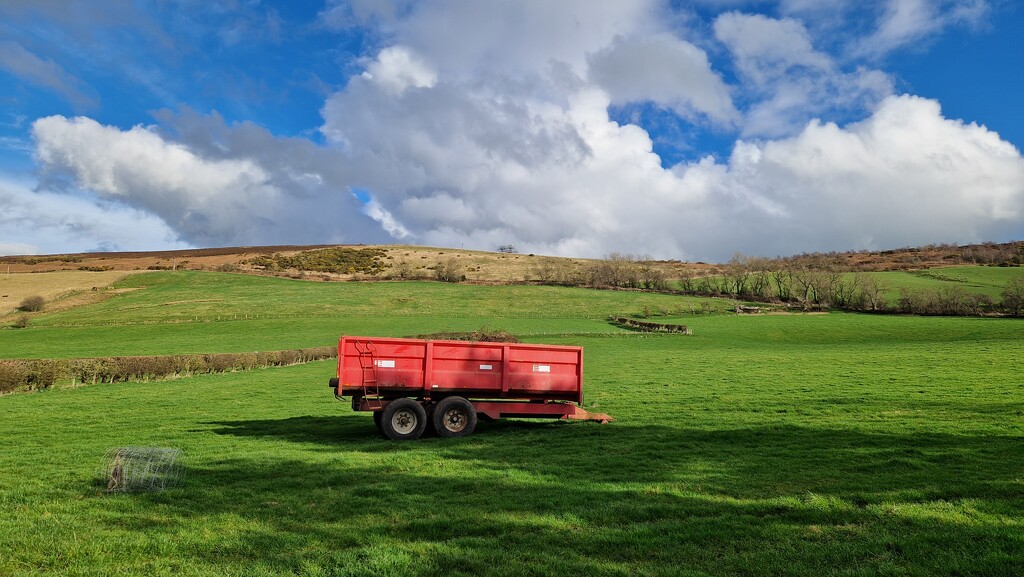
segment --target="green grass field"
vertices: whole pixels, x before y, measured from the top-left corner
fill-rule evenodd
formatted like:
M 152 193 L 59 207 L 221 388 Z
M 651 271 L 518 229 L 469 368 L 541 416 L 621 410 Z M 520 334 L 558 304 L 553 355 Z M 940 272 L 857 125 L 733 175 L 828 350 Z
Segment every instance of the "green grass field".
M 1015 319 L 929 318 L 841 314 L 771 316 L 682 314 L 698 301 L 671 296 L 542 287 L 473 287 L 430 283 L 322 284 L 206 273 L 154 273 L 125 280 L 146 287 L 96 305 L 36 318 L 29 329 L 0 331 L 3 357 L 260 350 L 327 344 L 340 334 L 401 335 L 486 326 L 521 333 L 527 341 L 585 346 L 586 405 L 618 419 L 609 425 L 516 420 L 483 424 L 468 438 L 394 443 L 379 438 L 369 418 L 334 400 L 326 385 L 332 362 L 147 383 L 123 383 L 0 397 L 0 575 L 634 575 L 1014 575 L 1024 572 L 1024 322 Z M 188 475 L 180 487 L 157 494 L 107 495 L 95 480 L 105 451 L 125 444 L 177 447 L 183 451 Z M 664 309 L 693 328 L 694 336 L 652 335 L 619 330 L 603 320 L 610 314 L 636 314 L 645 307 Z
M 891 287 L 886 296 L 891 305 L 898 300 L 900 288 L 935 290 L 936 289 L 958 287 L 969 293 L 986 295 L 998 303 L 1001 298 L 1001 294 L 1008 281 L 1012 278 L 1024 275 L 1024 269 L 1017 267 L 999 267 L 965 266 L 930 269 L 910 272 L 897 271 L 869 273 L 881 279 Z

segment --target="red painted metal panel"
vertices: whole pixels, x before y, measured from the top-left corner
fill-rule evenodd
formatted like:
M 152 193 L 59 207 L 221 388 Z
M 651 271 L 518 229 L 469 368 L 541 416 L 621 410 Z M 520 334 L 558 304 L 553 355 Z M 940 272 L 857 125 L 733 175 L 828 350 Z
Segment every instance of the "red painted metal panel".
M 523 399 L 553 401 L 582 401 L 582 348 L 570 346 L 492 343 L 346 336 L 339 339 L 338 376 L 338 394 L 357 396 L 376 393 L 383 397 L 408 396 L 422 398 L 435 394 L 458 395 L 473 399 Z M 367 380 L 376 380 L 375 387 L 368 385 Z

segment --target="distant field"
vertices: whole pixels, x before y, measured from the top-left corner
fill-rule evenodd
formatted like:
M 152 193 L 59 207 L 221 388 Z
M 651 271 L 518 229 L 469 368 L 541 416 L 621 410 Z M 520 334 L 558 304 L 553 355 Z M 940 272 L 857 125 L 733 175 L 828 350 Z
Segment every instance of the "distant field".
M 85 303 L 94 300 L 95 295 L 81 293 L 92 292 L 93 287 L 103 288 L 128 274 L 124 271 L 104 271 L 100 272 L 68 271 L 37 273 L 15 273 L 7 274 L 0 269 L 0 318 L 13 313 L 25 298 L 38 295 L 46 299 L 52 310 Z
M 115 286 L 136 289 L 97 304 L 38 317 L 28 329 L 0 329 L 0 353 L 5 357 L 259 350 L 330 344 L 340 334 L 399 335 L 487 326 L 515 331 L 530 341 L 584 346 L 586 405 L 618 419 L 608 425 L 513 420 L 481 425 L 470 438 L 396 444 L 378 438 L 369 418 L 334 400 L 326 386 L 332 362 L 147 383 L 103 385 L 0 397 L 0 575 L 524 575 L 1024 575 L 1024 322 L 1016 319 L 913 317 L 842 314 L 780 315 L 690 314 L 708 301 L 676 296 L 547 287 L 493 287 L 411 283 L 314 283 L 210 273 L 163 272 L 128 277 Z M 106 496 L 94 480 L 105 450 L 122 445 L 155 445 L 182 448 L 189 469 L 183 486 L 161 494 Z M 638 315 L 646 308 L 692 327 L 694 336 L 637 334 L 607 324 L 608 314 Z M 706 309 L 724 312 L 731 304 L 718 302 Z
M 1024 276 L 1024 267 L 961 266 L 959 267 L 940 267 L 910 271 L 862 272 L 856 274 L 867 275 L 879 279 L 886 287 L 884 294 L 888 305 L 893 308 L 898 302 L 902 289 L 923 290 L 930 291 L 955 287 L 961 289 L 969 294 L 985 295 L 997 303 L 1001 301 L 1003 289 L 1012 278 Z M 713 285 L 719 285 L 724 277 L 717 275 L 711 276 Z M 843 277 L 849 284 L 855 273 L 846 273 Z M 673 280 L 671 287 L 679 290 L 682 284 Z
M 680 313 L 695 310 L 723 310 L 730 307 L 729 301 L 666 295 L 555 287 L 503 286 L 464 286 L 431 282 L 361 283 L 321 283 L 233 274 L 180 271 L 144 273 L 126 278 L 114 288 L 127 291 L 98 304 L 35 318 L 28 329 L 0 330 L 0 358 L 55 357 L 274 350 L 330 344 L 342 333 L 355 334 L 366 332 L 390 336 L 404 336 L 450 330 L 471 330 L 486 326 L 526 335 L 620 332 L 605 321 L 612 314 L 637 314 L 646 309 Z
M 1011 278 L 1024 275 L 1024 267 L 1002 267 L 969 266 L 965 267 L 955 267 L 937 268 L 911 272 L 887 272 L 869 273 L 889 283 L 892 289 L 886 295 L 892 304 L 898 299 L 900 287 L 919 289 L 931 289 L 956 286 L 970 293 L 983 294 L 997 301 L 1001 298 L 1001 292 Z

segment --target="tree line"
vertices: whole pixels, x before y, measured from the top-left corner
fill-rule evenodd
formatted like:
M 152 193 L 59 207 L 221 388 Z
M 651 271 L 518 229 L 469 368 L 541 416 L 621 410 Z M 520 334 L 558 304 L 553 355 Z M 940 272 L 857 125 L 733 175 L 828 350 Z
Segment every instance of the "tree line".
M 678 288 L 673 287 L 663 268 L 648 257 L 614 253 L 603 259 L 579 266 L 557 261 L 543 261 L 531 270 L 531 279 L 542 284 L 663 291 L 676 291 L 691 295 L 734 298 L 752 301 L 784 303 L 805 310 L 837 309 L 864 312 L 883 312 L 913 314 L 967 316 L 1001 312 L 1014 316 L 1024 314 L 1024 274 L 1013 278 L 1007 285 L 998 301 L 986 295 L 968 291 L 956 285 L 923 288 L 898 287 L 896 302 L 890 302 L 889 296 L 893 291 L 892 284 L 876 274 L 859 270 L 843 255 L 818 254 L 779 258 L 748 257 L 737 253 L 728 263 L 709 270 L 684 269 L 679 273 Z
M 957 285 L 930 287 L 897 287 L 898 297 L 894 303 L 889 302 L 888 296 L 892 291 L 891 284 L 876 274 L 855 270 L 844 260 L 821 255 L 773 259 L 752 257 L 736 254 L 722 269 L 720 275 L 699 277 L 685 276 L 680 281 L 683 291 L 695 294 L 727 296 L 751 300 L 795 304 L 805 310 L 832 308 L 865 312 L 892 312 L 909 314 L 967 316 L 998 312 L 1019 316 L 1024 305 L 1024 274 L 1012 278 L 1002 292 L 1000 302 L 986 295 L 968 291 Z

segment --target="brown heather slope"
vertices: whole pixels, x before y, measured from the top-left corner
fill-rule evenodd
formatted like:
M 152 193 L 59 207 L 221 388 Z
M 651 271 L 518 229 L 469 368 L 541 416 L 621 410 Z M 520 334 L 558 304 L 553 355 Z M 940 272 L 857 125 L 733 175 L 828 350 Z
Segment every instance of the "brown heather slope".
M 590 268 L 596 260 L 405 245 L 315 245 L 311 246 L 276 246 L 230 247 L 149 252 L 122 252 L 0 257 L 0 274 L 76 271 L 89 272 L 163 270 L 216 270 L 319 280 L 347 280 L 367 278 L 434 278 L 437 266 L 452 262 L 468 282 L 496 283 L 525 282 L 538 279 L 554 270 L 570 273 Z M 784 262 L 812 267 L 836 267 L 848 270 L 867 270 L 876 271 L 921 269 L 969 264 L 1016 266 L 1024 264 L 1024 240 L 1007 243 L 985 243 L 977 245 L 936 245 L 880 251 L 802 254 L 783 258 Z M 383 271 L 373 276 L 362 273 L 349 274 L 260 266 L 269 257 L 290 257 L 328 248 L 373 249 L 381 251 Z M 672 261 L 648 261 L 648 265 L 658 270 L 668 279 L 721 273 L 726 265 Z M 104 286 L 113 281 L 105 280 L 90 286 Z
M 455 262 L 468 282 L 500 283 L 529 281 L 536 278 L 538 269 L 550 267 L 566 270 L 582 270 L 594 263 L 594 259 L 553 257 L 528 254 L 504 253 L 432 247 L 396 245 L 317 245 L 309 246 L 233 247 L 151 252 L 122 252 L 0 257 L 0 273 L 34 273 L 63 271 L 217 270 L 320 280 L 350 280 L 354 278 L 369 278 L 365 273 L 347 274 L 303 271 L 292 269 L 270 271 L 251 262 L 259 257 L 278 255 L 289 257 L 309 251 L 338 247 L 354 249 L 379 249 L 383 251 L 385 268 L 379 278 L 395 278 L 401 262 L 406 270 L 405 278 L 433 278 L 436 267 L 449 261 Z M 662 270 L 668 278 L 678 278 L 684 269 L 705 273 L 716 270 L 714 266 L 701 263 L 694 264 L 677 261 L 653 261 L 652 265 Z

